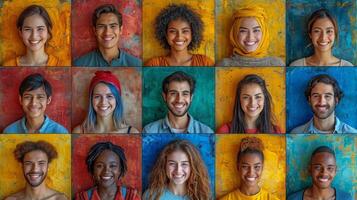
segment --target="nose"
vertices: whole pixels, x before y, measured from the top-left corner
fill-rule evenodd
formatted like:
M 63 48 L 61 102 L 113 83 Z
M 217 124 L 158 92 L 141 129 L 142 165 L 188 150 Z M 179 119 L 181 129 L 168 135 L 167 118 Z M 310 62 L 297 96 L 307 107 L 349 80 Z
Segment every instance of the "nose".
M 327 33 L 323 31 L 321 31 L 320 38 L 321 41 L 326 41 L 327 37 Z
M 249 105 L 251 106 L 255 104 L 256 103 L 256 99 L 255 101 L 254 97 L 250 97 L 249 100 Z
M 33 163 L 31 167 L 31 171 L 34 172 L 38 172 L 39 170 L 39 165 L 35 163 Z
M 248 175 L 253 175 L 253 171 L 254 171 L 252 167 L 249 167 L 248 170 Z
M 176 173 L 180 173 L 182 171 L 182 167 L 180 165 L 176 165 L 175 171 Z
M 104 97 L 100 97 L 100 104 L 105 104 L 107 99 Z
M 105 26 L 104 33 L 105 35 L 106 33 L 106 35 L 111 33 L 111 28 L 109 26 L 110 25 Z
M 253 41 L 254 39 L 254 33 L 252 31 L 248 31 L 248 35 L 247 36 L 249 41 Z
M 326 99 L 322 94 L 319 99 L 319 103 L 321 104 L 325 104 L 326 103 Z
M 176 95 L 176 99 L 174 99 L 178 102 L 180 102 L 181 101 L 183 97 L 182 94 L 179 93 Z

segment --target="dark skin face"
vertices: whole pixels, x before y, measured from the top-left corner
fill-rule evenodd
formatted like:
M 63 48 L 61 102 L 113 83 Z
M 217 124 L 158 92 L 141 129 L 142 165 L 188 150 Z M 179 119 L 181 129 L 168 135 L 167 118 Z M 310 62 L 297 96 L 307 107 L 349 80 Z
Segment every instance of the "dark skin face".
M 103 188 L 116 188 L 117 183 L 119 179 L 120 171 L 120 164 L 119 157 L 113 152 L 109 150 L 105 150 L 98 156 L 94 163 L 93 176 L 93 178 L 97 186 Z
M 313 183 L 313 186 L 320 189 L 326 189 L 331 187 L 331 184 L 336 174 L 337 169 L 336 162 L 336 161 L 333 155 L 327 152 L 321 152 L 314 155 L 311 160 L 311 163 L 309 167 L 309 171 L 311 175 Z

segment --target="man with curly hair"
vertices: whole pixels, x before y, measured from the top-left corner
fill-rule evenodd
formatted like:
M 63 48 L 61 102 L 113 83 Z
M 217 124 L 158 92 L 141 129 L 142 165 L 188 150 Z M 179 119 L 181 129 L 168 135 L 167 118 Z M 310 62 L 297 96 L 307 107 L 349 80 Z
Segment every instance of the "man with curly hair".
M 50 188 L 46 186 L 45 181 L 47 175 L 49 164 L 53 159 L 57 158 L 58 154 L 54 146 L 46 141 L 39 141 L 35 142 L 31 141 L 25 141 L 17 145 L 14 151 L 14 155 L 16 160 L 21 163 L 24 177 L 26 181 L 26 185 L 25 188 L 9 196 L 4 200 L 20 200 L 29 199 L 52 200 L 67 200 L 68 198 L 62 193 Z

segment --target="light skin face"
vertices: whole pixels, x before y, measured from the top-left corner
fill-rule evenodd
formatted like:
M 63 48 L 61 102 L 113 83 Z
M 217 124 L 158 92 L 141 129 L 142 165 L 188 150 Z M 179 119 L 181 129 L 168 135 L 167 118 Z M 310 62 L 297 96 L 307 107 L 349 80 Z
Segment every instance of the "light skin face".
M 336 104 L 337 106 L 338 100 L 333 96 L 335 95 L 333 89 L 332 85 L 323 83 L 318 83 L 312 88 L 311 93 L 309 98 L 309 102 L 312 108 L 315 117 L 319 119 L 326 119 L 331 116 L 334 117 L 334 112 Z
M 46 153 L 42 151 L 38 150 L 34 150 L 25 154 L 23 161 L 22 168 L 23 166 L 23 173 L 26 180 L 29 185 L 34 188 L 40 186 L 46 178 L 48 169 L 48 158 Z
M 167 41 L 171 48 L 171 50 L 180 51 L 187 51 L 187 49 L 189 45 L 192 40 L 192 31 L 190 26 L 187 22 L 180 19 L 176 20 L 174 20 L 169 23 L 166 35 Z
M 336 174 L 337 167 L 336 165 L 336 161 L 333 155 L 329 153 L 325 152 L 321 152 L 316 154 L 312 157 L 311 163 L 309 167 L 309 171 L 311 175 L 313 183 L 313 185 L 320 189 L 324 189 L 332 187 L 331 186 L 331 184 Z
M 103 83 L 99 83 L 94 87 L 92 97 L 92 104 L 97 116 L 106 117 L 111 117 L 113 114 L 114 110 L 116 106 L 116 102 L 115 97 L 108 86 Z
M 46 108 L 49 103 L 50 105 L 51 99 L 51 97 L 47 97 L 44 87 L 40 87 L 36 89 L 29 91 L 25 91 L 22 96 L 23 97 L 19 96 L 20 105 L 21 105 L 23 110 L 25 113 L 27 118 L 31 118 L 33 119 L 41 117 L 42 118 L 44 117 Z
M 248 52 L 252 52 L 256 50 L 258 47 L 262 39 L 262 31 L 260 26 L 256 18 L 252 17 L 244 17 L 240 19 L 240 24 L 238 37 L 238 41 L 241 46 Z
M 176 117 L 181 117 L 185 115 L 186 115 L 191 103 L 193 95 L 191 94 L 190 89 L 189 83 L 186 81 L 180 82 L 176 81 L 172 81 L 168 86 L 168 90 L 167 94 L 163 93 L 162 94 L 162 95 L 171 114 L 175 116 Z
M 259 187 L 258 183 L 261 177 L 263 169 L 263 162 L 261 159 L 258 155 L 259 154 L 251 153 L 247 153 L 249 154 L 244 154 L 240 159 L 238 166 L 238 170 L 240 177 L 241 181 L 241 185 L 242 185 L 247 188 L 254 188 Z
M 94 165 L 93 176 L 94 180 L 99 187 L 103 187 L 105 188 L 112 187 L 116 187 L 116 184 L 119 179 L 120 171 L 120 164 L 119 157 L 113 152 L 109 150 L 104 150 L 97 158 L 95 161 Z
M 177 186 L 185 184 L 188 179 L 190 175 L 191 171 L 190 163 L 187 154 L 182 151 L 175 151 L 173 152 L 167 156 L 166 169 L 166 174 L 170 182 L 170 185 L 175 186 Z
M 245 117 L 251 119 L 255 120 L 258 118 L 264 107 L 265 100 L 263 92 L 261 88 L 258 84 L 249 84 L 244 86 L 243 85 L 240 96 L 241 107 L 245 115 Z
M 96 28 L 95 26 L 94 31 L 97 41 L 98 45 L 100 49 L 105 49 L 109 50 L 114 49 L 118 49 L 119 42 L 120 38 L 120 36 L 122 33 L 122 26 L 119 25 L 119 23 L 118 19 L 116 15 L 112 13 L 103 13 L 105 14 L 101 14 L 96 23 Z
M 22 28 L 19 30 L 19 34 L 22 39 L 25 46 L 26 46 L 27 50 L 34 51 L 44 51 L 44 48 L 46 43 L 49 38 L 49 34 L 44 20 L 40 15 L 36 14 L 25 18 Z
M 322 19 L 317 19 L 312 26 L 311 32 L 309 34 L 311 40 L 314 47 L 315 51 L 325 52 L 326 51 L 331 51 L 335 40 L 335 34 L 334 26 L 330 19 L 326 18 L 320 18 Z

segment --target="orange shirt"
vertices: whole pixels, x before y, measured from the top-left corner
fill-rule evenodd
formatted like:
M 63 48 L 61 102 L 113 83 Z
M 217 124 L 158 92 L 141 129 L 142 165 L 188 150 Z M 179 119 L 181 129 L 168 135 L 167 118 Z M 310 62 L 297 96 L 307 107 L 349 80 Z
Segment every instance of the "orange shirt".
M 191 66 L 213 66 L 214 64 L 214 62 L 208 57 L 204 55 L 198 54 L 193 54 L 192 59 Z M 144 66 L 170 66 L 168 60 L 167 62 L 166 56 L 161 56 L 150 59 L 148 62 L 146 62 Z
M 64 64 L 56 57 L 52 55 L 48 55 L 48 60 L 46 66 L 64 66 Z M 20 57 L 22 56 L 18 56 L 18 57 L 8 60 L 3 63 L 3 66 L 13 67 L 16 66 L 21 66 L 20 63 Z

